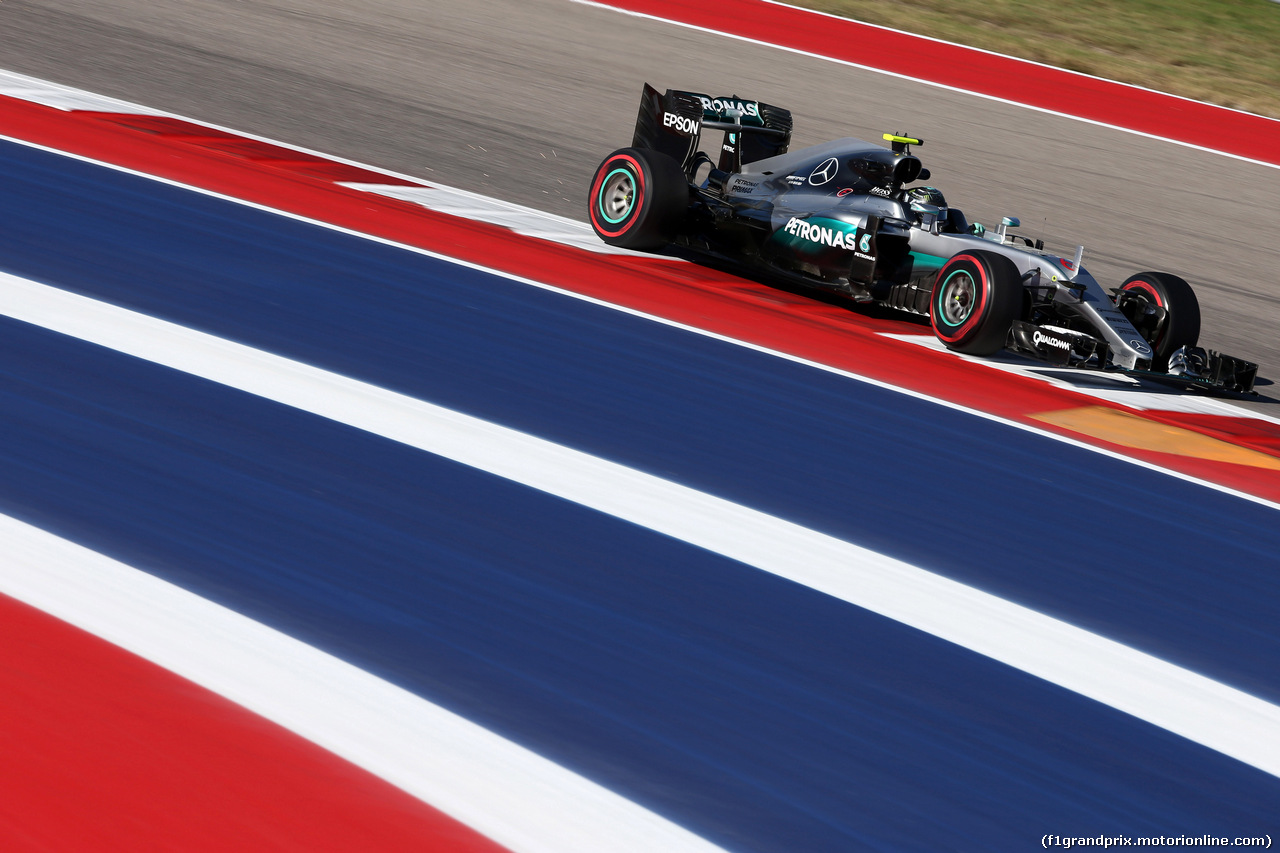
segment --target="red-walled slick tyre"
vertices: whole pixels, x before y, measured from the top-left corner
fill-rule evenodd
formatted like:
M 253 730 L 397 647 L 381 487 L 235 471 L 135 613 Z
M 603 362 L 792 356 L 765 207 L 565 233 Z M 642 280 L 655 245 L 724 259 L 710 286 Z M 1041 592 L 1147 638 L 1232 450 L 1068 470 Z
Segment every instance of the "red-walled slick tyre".
M 589 218 L 595 231 L 603 241 L 611 245 L 637 250 L 658 249 L 672 241 L 684 219 L 689 202 L 688 182 L 679 164 L 669 156 L 649 149 L 625 148 L 610 154 L 597 169 L 591 185 L 589 200 Z
M 1021 312 L 1023 300 L 1021 277 L 1014 263 L 1002 255 L 980 250 L 972 250 L 953 256 L 937 274 L 930 303 L 930 318 L 936 337 L 952 350 L 974 355 L 987 355 L 997 352 L 1005 345 L 1010 328 Z
M 1183 346 L 1197 345 L 1200 328 L 1200 311 L 1197 298 L 1189 284 L 1179 276 L 1158 272 L 1141 272 L 1130 277 L 1120 286 L 1117 301 L 1124 313 L 1153 348 L 1152 370 L 1166 370 L 1170 355 Z

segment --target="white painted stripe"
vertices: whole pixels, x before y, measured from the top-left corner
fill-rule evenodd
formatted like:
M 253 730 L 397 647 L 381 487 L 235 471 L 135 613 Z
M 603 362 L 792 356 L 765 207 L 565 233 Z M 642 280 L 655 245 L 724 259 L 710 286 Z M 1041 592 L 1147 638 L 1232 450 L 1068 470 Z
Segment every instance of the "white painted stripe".
M 941 576 L 755 510 L 532 436 L 311 366 L 7 274 L 0 274 L 0 313 L 353 426 L 569 500 L 783 577 L 934 635 L 1111 706 L 1280 777 L 1280 707 L 1114 641 Z
M 601 851 L 715 853 L 717 847 L 628 800 L 426 700 L 281 633 L 148 574 L 0 514 L 0 591 L 113 643 L 237 703 L 390 782 L 517 853 L 597 853 Z
M 889 391 L 938 405 L 1153 471 L 1280 511 L 1280 503 L 1196 477 L 1046 430 L 840 368 L 659 316 L 559 287 L 425 249 L 391 240 L 169 179 L 0 134 L 2 140 L 176 187 L 362 239 L 443 261 L 591 304 L 826 372 L 852 379 Z M 1232 407 L 1235 416 L 1252 417 L 1253 412 Z
M 1280 169 L 1280 164 L 1255 159 L 1179 140 L 1029 104 L 908 75 L 800 49 L 696 25 L 677 20 L 620 8 L 595 0 L 569 0 L 574 3 L 598 8 L 625 15 L 659 22 L 705 34 L 719 36 L 747 43 L 846 66 L 923 85 L 1072 120 L 1238 160 L 1270 168 Z
M 167 115 L 166 113 L 143 106 L 9 71 L 0 70 L 0 94 L 66 111 L 78 110 L 153 115 Z

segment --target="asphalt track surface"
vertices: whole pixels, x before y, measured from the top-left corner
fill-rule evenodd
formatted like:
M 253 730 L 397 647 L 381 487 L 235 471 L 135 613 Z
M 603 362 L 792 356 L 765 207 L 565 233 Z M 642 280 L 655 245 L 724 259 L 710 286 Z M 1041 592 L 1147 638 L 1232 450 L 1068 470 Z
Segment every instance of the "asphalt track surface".
M 1071 692 L 880 616 L 653 531 L 385 439 L 30 325 L 5 320 L 1 337 L 6 438 L 0 458 L 0 510 L 121 559 L 334 654 L 548 756 L 722 845 L 739 850 L 903 849 L 1019 849 L 1055 826 L 1121 825 L 1135 835 L 1255 832 L 1274 818 L 1278 779 Z M 1280 645 L 1260 627 L 1275 624 L 1277 530 L 1269 507 L 968 414 L 427 257 L 17 145 L 0 145 L 6 228 L 0 238 L 9 271 L 327 368 L 630 465 L 884 552 L 1056 615 L 1274 701 Z M 1105 500 L 1109 525 L 1070 549 L 1042 547 L 1060 528 L 1049 507 Z M 917 437 L 912 454 L 840 452 L 795 435 L 837 437 Z M 975 515 L 945 511 L 959 493 L 1002 522 L 991 531 Z
M 582 219 L 586 182 L 605 153 L 629 143 L 641 82 L 745 95 L 790 107 L 796 115 L 795 147 L 845 135 L 875 139 L 886 130 L 907 131 L 928 140 L 921 153 L 949 200 L 975 221 L 994 222 L 1007 213 L 1021 217 L 1026 232 L 1069 254 L 1079 242 L 1086 246 L 1086 265 L 1105 284 L 1146 268 L 1173 271 L 1193 282 L 1202 298 L 1204 345 L 1260 362 L 1263 379 L 1280 377 L 1277 294 L 1280 289 L 1280 170 L 814 59 L 560 0 L 492 0 L 463 4 L 409 0 L 374 0 L 353 5 L 318 2 L 179 2 L 175 0 L 117 0 L 109 4 L 10 1 L 0 5 L 1 67 Z M 1248 406 L 1273 412 L 1275 393 L 1261 384 L 1265 398 Z

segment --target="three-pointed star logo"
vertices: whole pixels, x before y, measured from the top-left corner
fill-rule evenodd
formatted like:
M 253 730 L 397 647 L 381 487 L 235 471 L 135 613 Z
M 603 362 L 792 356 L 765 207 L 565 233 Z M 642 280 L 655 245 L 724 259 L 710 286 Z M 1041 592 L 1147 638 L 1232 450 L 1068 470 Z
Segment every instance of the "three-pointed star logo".
M 836 158 L 830 158 L 817 166 L 811 173 L 808 179 L 809 183 L 816 186 L 824 184 L 830 181 L 835 177 L 838 167 L 838 162 Z

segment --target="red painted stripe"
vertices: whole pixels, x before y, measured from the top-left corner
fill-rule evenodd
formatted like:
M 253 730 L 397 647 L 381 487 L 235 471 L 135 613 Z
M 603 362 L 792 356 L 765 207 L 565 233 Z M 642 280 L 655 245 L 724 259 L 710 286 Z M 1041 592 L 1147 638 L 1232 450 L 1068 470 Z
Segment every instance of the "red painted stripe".
M 340 181 L 362 183 L 371 182 L 394 185 L 411 185 L 409 182 L 364 168 L 301 152 L 295 149 L 222 131 L 175 117 L 131 114 L 93 113 L 94 118 L 155 136 L 205 148 L 295 173 L 305 174 L 335 182 Z
M 506 229 L 427 210 L 421 206 L 335 185 L 276 161 L 255 160 L 183 142 L 182 138 L 142 133 L 88 113 L 69 113 L 0 96 L 0 124 L 9 135 L 486 266 L 852 372 L 1042 429 L 1047 429 L 1172 470 L 1280 502 L 1280 474 L 1251 467 L 1126 448 L 1033 421 L 1031 414 L 1084 405 L 1108 405 L 1030 378 L 983 367 L 913 344 L 884 338 L 878 332 L 930 331 L 893 312 L 855 311 L 789 293 L 692 264 L 677 264 L 640 257 L 601 255 L 514 234 Z
M 504 849 L 390 784 L 217 695 L 34 608 L 0 594 L 0 847 L 5 850 L 126 851 L 149 850 L 214 851 L 460 851 L 464 853 L 499 853 Z
M 1146 413 L 1149 419 L 1191 430 L 1237 445 L 1275 456 L 1280 457 L 1280 424 L 1253 418 L 1168 411 L 1154 411 Z
M 598 0 L 605 5 L 862 65 L 896 74 L 1037 107 L 1273 164 L 1280 165 L 1280 121 L 1016 59 L 761 0 L 719 0 L 713 4 L 695 0 Z M 692 85 L 685 81 L 676 81 L 670 85 Z

